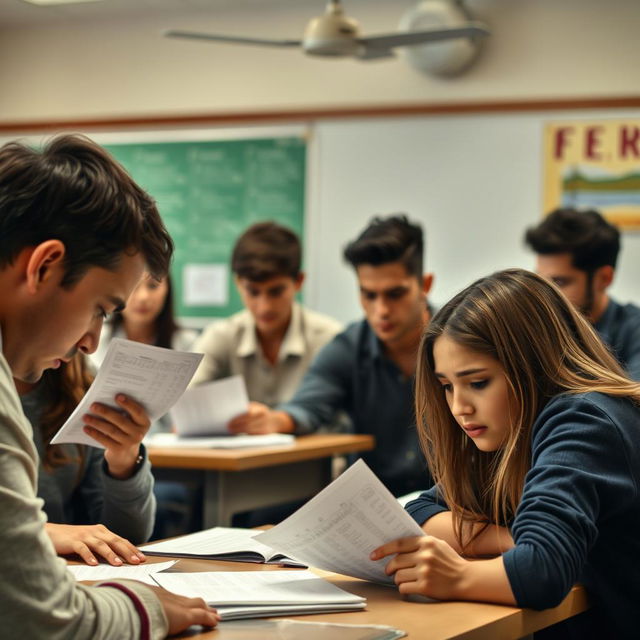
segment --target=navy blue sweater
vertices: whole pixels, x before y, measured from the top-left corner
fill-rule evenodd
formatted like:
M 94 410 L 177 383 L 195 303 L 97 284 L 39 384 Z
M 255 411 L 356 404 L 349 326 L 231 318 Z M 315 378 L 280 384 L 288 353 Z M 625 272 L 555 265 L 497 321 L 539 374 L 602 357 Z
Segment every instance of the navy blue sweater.
M 575 582 L 581 582 L 587 587 L 596 608 L 597 619 L 604 622 L 606 629 L 592 630 L 594 636 L 604 633 L 610 637 L 639 637 L 640 626 L 640 409 L 628 400 L 596 393 L 579 395 L 562 394 L 552 399 L 540 413 L 533 427 L 531 448 L 532 464 L 526 477 L 522 499 L 511 527 L 515 546 L 503 555 L 505 568 L 518 605 L 541 610 L 559 604 Z M 434 488 L 407 505 L 407 510 L 419 524 L 447 508 Z

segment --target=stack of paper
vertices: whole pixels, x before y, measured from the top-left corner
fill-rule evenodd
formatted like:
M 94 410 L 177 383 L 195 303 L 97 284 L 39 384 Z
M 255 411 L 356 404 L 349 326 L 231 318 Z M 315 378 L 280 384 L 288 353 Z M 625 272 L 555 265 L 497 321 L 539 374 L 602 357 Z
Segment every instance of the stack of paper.
M 147 447 L 175 448 L 215 448 L 230 449 L 260 447 L 290 445 L 295 442 L 295 438 L 292 434 L 274 433 L 259 435 L 240 434 L 236 435 L 225 435 L 209 437 L 182 437 L 173 433 L 156 433 L 147 436 L 144 441 Z
M 276 564 L 288 566 L 305 566 L 261 543 L 253 538 L 261 532 L 253 529 L 214 527 L 214 528 L 183 536 L 162 542 L 149 544 L 139 549 L 149 555 L 179 557 L 194 557 L 198 558 Z
M 162 587 L 174 593 L 192 598 L 199 597 L 217 609 L 223 620 L 265 617 L 280 615 L 298 615 L 320 612 L 336 612 L 362 610 L 366 605 L 366 599 L 349 593 L 308 571 L 292 571 L 168 573 L 153 574 L 153 579 Z

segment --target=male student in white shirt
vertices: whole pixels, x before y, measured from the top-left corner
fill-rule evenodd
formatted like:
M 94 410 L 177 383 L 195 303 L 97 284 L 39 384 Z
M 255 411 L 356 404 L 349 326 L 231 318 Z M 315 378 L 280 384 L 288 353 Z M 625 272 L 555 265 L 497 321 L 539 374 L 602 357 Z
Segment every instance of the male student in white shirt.
M 0 147 L 0 442 L 0 621 L 11 637 L 56 639 L 161 638 L 196 624 L 215 626 L 219 616 L 200 599 L 187 599 L 135 581 L 109 581 L 90 588 L 75 582 L 46 532 L 42 503 L 36 496 L 37 455 L 28 421 L 23 414 L 12 377 L 28 382 L 37 382 L 44 371 L 70 359 L 78 350 L 90 354 L 97 346 L 104 316 L 121 308 L 146 269 L 160 277 L 166 272 L 174 248 L 153 201 L 105 151 L 84 137 L 67 135 L 56 138 L 38 152 L 15 142 Z M 114 458 L 120 470 L 134 472 L 141 434 L 130 400 L 117 396 L 122 412 L 103 406 L 93 407 L 94 417 L 85 416 L 85 432 L 100 441 L 111 440 Z M 132 550 L 108 539 L 85 540 L 86 544 L 98 549 L 114 545 L 121 554 Z
M 313 311 L 296 302 L 295 297 L 302 287 L 304 275 L 301 269 L 302 251 L 299 239 L 293 231 L 274 222 L 269 221 L 253 224 L 238 239 L 232 252 L 231 267 L 237 288 L 245 308 L 228 318 L 215 322 L 208 327 L 194 345 L 193 350 L 204 353 L 204 357 L 192 381 L 193 385 L 237 374 L 243 375 L 246 385 L 249 399 L 271 407 L 291 399 L 313 359 L 320 349 L 342 329 L 340 323 L 330 317 Z

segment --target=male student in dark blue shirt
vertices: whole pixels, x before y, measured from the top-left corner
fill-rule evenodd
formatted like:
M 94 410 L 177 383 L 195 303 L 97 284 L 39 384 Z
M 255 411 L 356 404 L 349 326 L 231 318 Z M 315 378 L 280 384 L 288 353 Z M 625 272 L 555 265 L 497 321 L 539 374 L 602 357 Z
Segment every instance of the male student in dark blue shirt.
M 354 432 L 375 435 L 376 449 L 361 456 L 396 497 L 431 485 L 431 480 L 419 447 L 414 419 L 413 386 L 418 348 L 423 329 L 431 317 L 426 297 L 432 285 L 433 275 L 423 273 L 423 230 L 401 214 L 385 218 L 374 218 L 357 239 L 346 247 L 344 257 L 355 268 L 365 319 L 352 324 L 323 348 L 316 356 L 292 400 L 271 410 L 263 405 L 253 404 L 250 411 L 231 423 L 231 430 L 261 433 L 276 431 L 306 434 L 330 423 L 338 411 L 349 414 Z
M 524 241 L 537 254 L 536 272 L 555 283 L 572 303 L 588 318 L 601 337 L 633 379 L 640 380 L 640 308 L 632 304 L 620 304 L 609 296 L 607 291 L 614 278 L 617 259 L 620 248 L 620 234 L 617 228 L 608 222 L 595 210 L 580 211 L 568 208 L 554 210 L 538 225 L 527 230 Z

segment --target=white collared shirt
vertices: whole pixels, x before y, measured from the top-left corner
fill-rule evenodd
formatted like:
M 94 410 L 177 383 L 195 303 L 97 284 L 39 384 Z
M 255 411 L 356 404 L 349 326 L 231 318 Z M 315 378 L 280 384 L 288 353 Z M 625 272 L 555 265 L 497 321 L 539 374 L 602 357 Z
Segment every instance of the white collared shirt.
M 204 353 L 204 357 L 192 381 L 193 385 L 238 374 L 244 376 L 249 399 L 272 406 L 290 400 L 300 383 L 308 367 L 318 351 L 342 329 L 340 323 L 329 317 L 309 310 L 295 303 L 292 308 L 291 320 L 279 351 L 277 361 L 273 365 L 265 358 L 257 338 L 255 322 L 251 314 L 245 310 L 209 325 L 194 345 L 193 351 Z

